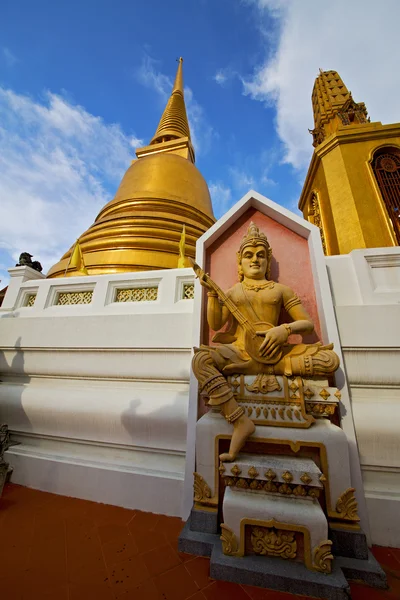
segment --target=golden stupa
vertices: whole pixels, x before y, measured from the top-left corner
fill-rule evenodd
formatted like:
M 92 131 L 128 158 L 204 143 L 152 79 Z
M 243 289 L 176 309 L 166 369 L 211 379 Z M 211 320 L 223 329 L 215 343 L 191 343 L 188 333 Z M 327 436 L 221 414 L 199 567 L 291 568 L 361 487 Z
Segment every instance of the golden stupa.
M 93 225 L 78 238 L 88 275 L 176 268 L 178 263 L 179 244 L 184 224 L 186 232 L 185 255 L 195 258 L 195 242 L 215 221 L 207 183 L 194 164 L 195 158 L 184 100 L 182 62 L 180 58 L 172 93 L 150 145 L 136 150 L 136 158 L 125 174 L 114 198 L 100 212 Z M 77 276 L 76 268 L 68 267 L 73 245 L 50 270 L 47 277 Z

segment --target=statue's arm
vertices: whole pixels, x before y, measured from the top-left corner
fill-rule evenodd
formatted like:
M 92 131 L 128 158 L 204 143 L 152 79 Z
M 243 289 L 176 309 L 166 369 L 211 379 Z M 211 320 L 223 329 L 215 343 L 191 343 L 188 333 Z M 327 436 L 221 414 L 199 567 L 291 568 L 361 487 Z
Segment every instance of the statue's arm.
M 311 333 L 314 329 L 314 325 L 310 317 L 302 305 L 300 300 L 296 294 L 290 288 L 282 285 L 280 289 L 282 294 L 282 302 L 284 307 L 293 321 L 288 324 L 282 324 L 267 331 L 264 340 L 259 349 L 261 356 L 273 356 L 282 345 L 286 343 L 290 333 Z
M 217 296 L 210 293 L 208 294 L 207 313 L 207 320 L 209 325 L 211 329 L 215 331 L 219 331 L 223 327 L 227 321 L 229 317 L 230 311 L 224 306 L 226 305 L 221 304 Z
M 312 333 L 314 329 L 314 325 L 312 320 L 303 306 L 297 295 L 287 286 L 283 286 L 283 305 L 291 318 L 290 328 L 293 333 Z
M 205 273 L 198 278 L 200 283 L 207 291 L 207 322 L 211 329 L 215 331 L 219 331 L 224 326 L 228 319 L 230 312 L 219 300 L 217 294 L 213 288 L 208 282 Z M 225 293 L 229 298 L 232 288 Z

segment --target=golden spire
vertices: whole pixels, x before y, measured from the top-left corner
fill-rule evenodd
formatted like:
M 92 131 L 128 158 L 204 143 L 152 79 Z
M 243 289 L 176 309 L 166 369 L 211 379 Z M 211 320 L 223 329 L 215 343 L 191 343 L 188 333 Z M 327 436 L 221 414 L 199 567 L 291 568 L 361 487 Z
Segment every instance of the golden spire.
M 190 141 L 190 132 L 184 99 L 183 76 L 183 71 L 182 67 L 183 59 L 181 56 L 178 61 L 178 67 L 172 92 L 162 116 L 155 134 L 150 143 L 150 145 L 156 144 L 184 137 L 187 137 Z
M 180 92 L 183 97 L 184 93 L 183 78 L 183 59 L 181 56 L 178 60 L 177 58 L 178 66 L 177 71 L 175 79 L 172 93 L 174 93 L 174 91 Z
M 327 137 L 338 130 L 339 127 L 355 124 L 359 125 L 367 122 L 367 111 L 364 103 L 355 103 L 351 94 L 336 71 L 323 71 L 319 68 L 319 74 L 315 81 L 312 96 L 312 102 L 314 118 L 314 130 L 310 131 L 313 136 L 313 145 L 317 146 Z
M 315 127 L 318 127 L 329 120 L 343 105 L 350 96 L 350 94 L 347 88 L 336 71 L 323 71 L 319 68 L 319 76 L 316 78 L 312 95 L 312 99 Z

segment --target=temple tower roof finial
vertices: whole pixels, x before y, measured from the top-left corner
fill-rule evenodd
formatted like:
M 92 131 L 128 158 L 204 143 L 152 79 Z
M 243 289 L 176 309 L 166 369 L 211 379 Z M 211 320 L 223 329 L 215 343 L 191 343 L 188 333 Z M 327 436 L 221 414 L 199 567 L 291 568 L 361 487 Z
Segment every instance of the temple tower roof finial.
M 309 132 L 313 134 L 313 144 L 316 148 L 325 138 L 334 133 L 342 126 L 356 125 L 365 124 L 369 122 L 366 108 L 364 103 L 358 103 L 354 102 L 351 93 L 345 85 L 338 72 L 332 70 L 328 71 L 323 71 L 319 68 L 319 74 L 316 78 L 312 94 L 312 102 L 314 118 L 314 129 Z
M 178 60 L 178 66 L 173 88 L 171 95 L 161 118 L 155 134 L 150 143 L 151 145 L 167 141 L 184 137 L 190 138 L 190 131 L 184 99 L 183 72 L 182 64 L 184 59 L 181 56 Z
M 184 92 L 183 79 L 183 59 L 184 58 L 180 57 L 177 59 L 178 65 L 177 71 L 176 75 L 173 88 L 172 93 L 176 92 L 180 92 L 183 96 Z

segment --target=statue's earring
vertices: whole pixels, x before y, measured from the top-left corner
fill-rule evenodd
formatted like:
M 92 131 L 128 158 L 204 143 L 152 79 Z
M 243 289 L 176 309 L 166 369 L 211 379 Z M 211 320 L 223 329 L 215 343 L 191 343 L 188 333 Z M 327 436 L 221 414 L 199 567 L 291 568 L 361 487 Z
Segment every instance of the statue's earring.
M 272 253 L 272 249 L 270 248 L 268 248 L 267 255 L 267 269 L 266 276 L 267 280 L 270 280 L 271 276 L 271 267 Z
M 242 282 L 244 278 L 244 273 L 242 269 L 241 262 L 241 256 L 240 252 L 239 252 L 236 253 L 238 266 L 238 274 L 239 282 Z

